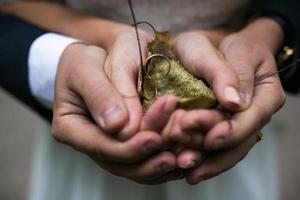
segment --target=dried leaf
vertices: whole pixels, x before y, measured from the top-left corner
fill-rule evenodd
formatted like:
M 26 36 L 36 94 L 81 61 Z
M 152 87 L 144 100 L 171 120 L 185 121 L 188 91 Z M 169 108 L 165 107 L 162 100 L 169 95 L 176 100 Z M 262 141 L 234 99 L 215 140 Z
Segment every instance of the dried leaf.
M 173 94 L 177 96 L 178 100 L 178 107 L 189 110 L 191 109 L 204 108 L 213 108 L 216 104 L 216 99 L 212 91 L 202 80 L 198 79 L 188 72 L 183 66 L 172 51 L 172 38 L 170 32 L 157 32 L 154 40 L 148 44 L 148 56 L 158 54 L 162 54 L 170 60 L 158 56 L 153 58 L 143 70 L 140 66 L 139 70 L 138 85 L 138 90 L 141 94 L 141 98 L 144 110 L 148 109 L 150 105 L 154 103 L 157 98 L 166 94 Z

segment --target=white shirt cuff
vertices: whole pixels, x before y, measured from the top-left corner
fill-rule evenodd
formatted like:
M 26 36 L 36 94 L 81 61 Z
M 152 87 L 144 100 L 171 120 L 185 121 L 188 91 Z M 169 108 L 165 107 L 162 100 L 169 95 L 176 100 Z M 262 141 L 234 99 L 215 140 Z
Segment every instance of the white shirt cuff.
M 50 109 L 52 109 L 54 97 L 54 90 L 56 73 L 59 62 L 62 55 L 65 49 L 71 44 L 79 40 L 61 35 L 54 33 L 46 33 L 37 38 L 32 44 L 30 48 L 28 60 L 28 73 L 30 90 L 32 95 L 43 105 Z

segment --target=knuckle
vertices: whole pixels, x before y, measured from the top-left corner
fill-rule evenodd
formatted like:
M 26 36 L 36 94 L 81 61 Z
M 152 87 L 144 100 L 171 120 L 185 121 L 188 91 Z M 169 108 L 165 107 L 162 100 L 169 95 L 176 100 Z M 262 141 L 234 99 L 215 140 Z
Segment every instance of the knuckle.
M 93 58 L 105 58 L 106 54 L 106 51 L 103 49 L 97 46 L 91 45 L 87 47 L 85 52 L 86 54 L 87 55 L 92 57 Z
M 57 141 L 61 143 L 65 143 L 66 141 L 65 133 L 66 131 L 66 127 L 64 126 L 66 126 L 63 120 L 54 118 L 52 123 L 51 134 L 53 138 Z

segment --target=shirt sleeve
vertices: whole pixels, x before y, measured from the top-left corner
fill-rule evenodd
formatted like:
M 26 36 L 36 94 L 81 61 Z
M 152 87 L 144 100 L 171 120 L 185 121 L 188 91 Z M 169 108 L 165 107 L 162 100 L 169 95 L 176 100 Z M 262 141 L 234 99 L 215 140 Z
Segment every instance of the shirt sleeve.
M 29 49 L 34 40 L 45 33 L 46 31 L 24 21 L 12 16 L 0 14 L 0 82 L 0 86 L 8 92 L 18 100 L 29 107 L 46 120 L 51 121 L 52 117 L 52 111 L 44 107 L 36 101 L 36 99 L 32 96 L 29 88 L 28 77 L 28 69 L 27 65 Z
M 28 62 L 28 73 L 29 85 L 31 93 L 37 100 L 40 103 L 47 108 L 52 109 L 53 102 L 54 98 L 54 89 L 56 73 L 59 62 L 62 55 L 65 49 L 71 44 L 77 42 L 77 40 L 73 38 L 68 37 L 54 33 L 45 33 L 34 40 L 31 46 L 29 51 Z
M 52 121 L 52 110 L 50 109 L 53 98 L 55 76 L 58 60 L 59 60 L 64 48 L 74 40 L 70 38 L 68 39 L 62 36 L 56 37 L 54 38 L 62 38 L 57 40 L 52 41 L 53 45 L 51 46 L 39 45 L 39 43 L 45 44 L 39 41 L 48 41 L 48 35 L 45 40 L 44 40 L 42 36 L 47 34 L 47 31 L 31 24 L 16 17 L 8 15 L 0 14 L 0 86 L 18 100 L 22 103 L 30 108 L 35 112 L 48 121 Z M 53 54 L 53 60 L 45 68 L 41 65 L 46 65 L 43 59 L 37 60 L 39 56 L 44 56 L 51 57 L 50 54 Z M 46 103 L 48 99 L 48 107 L 43 106 L 41 103 L 44 99 Z M 38 79 L 39 83 L 45 85 L 37 87 L 35 79 Z M 30 63 L 39 63 L 40 65 L 34 64 L 30 70 L 28 65 Z M 38 88 L 45 88 L 46 93 L 42 93 Z M 43 82 L 37 74 L 43 74 Z M 34 58 L 29 62 L 29 57 Z M 38 56 L 34 55 L 37 50 Z M 49 77 L 46 76 L 48 72 Z M 45 83 L 49 84 L 47 87 Z M 57 46 L 54 45 L 55 42 Z M 41 48 L 36 48 L 37 46 Z

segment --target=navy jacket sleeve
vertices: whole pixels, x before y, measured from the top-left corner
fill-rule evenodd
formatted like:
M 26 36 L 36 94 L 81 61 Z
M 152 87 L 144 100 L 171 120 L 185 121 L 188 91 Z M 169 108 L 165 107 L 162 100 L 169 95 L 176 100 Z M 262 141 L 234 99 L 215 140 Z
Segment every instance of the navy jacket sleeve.
M 32 43 L 36 38 L 45 33 L 45 31 L 38 28 L 28 23 L 14 17 L 5 15 L 0 15 L 0 86 L 2 87 L 18 99 L 34 110 L 39 114 L 46 119 L 50 121 L 52 117 L 52 112 L 39 104 L 34 98 L 31 94 L 29 86 L 28 75 L 28 55 L 30 47 Z
M 286 34 L 287 38 L 286 39 L 293 44 L 295 51 L 294 62 L 300 58 L 300 4 L 299 0 L 259 0 L 256 5 L 255 10 L 262 13 L 272 13 L 277 15 L 283 18 L 287 23 L 289 27 L 284 31 L 289 31 Z M 284 89 L 289 92 L 294 94 L 299 93 L 300 87 L 300 66 L 298 62 L 296 62 L 297 64 L 293 67 L 286 71 L 279 75 L 280 76 Z

